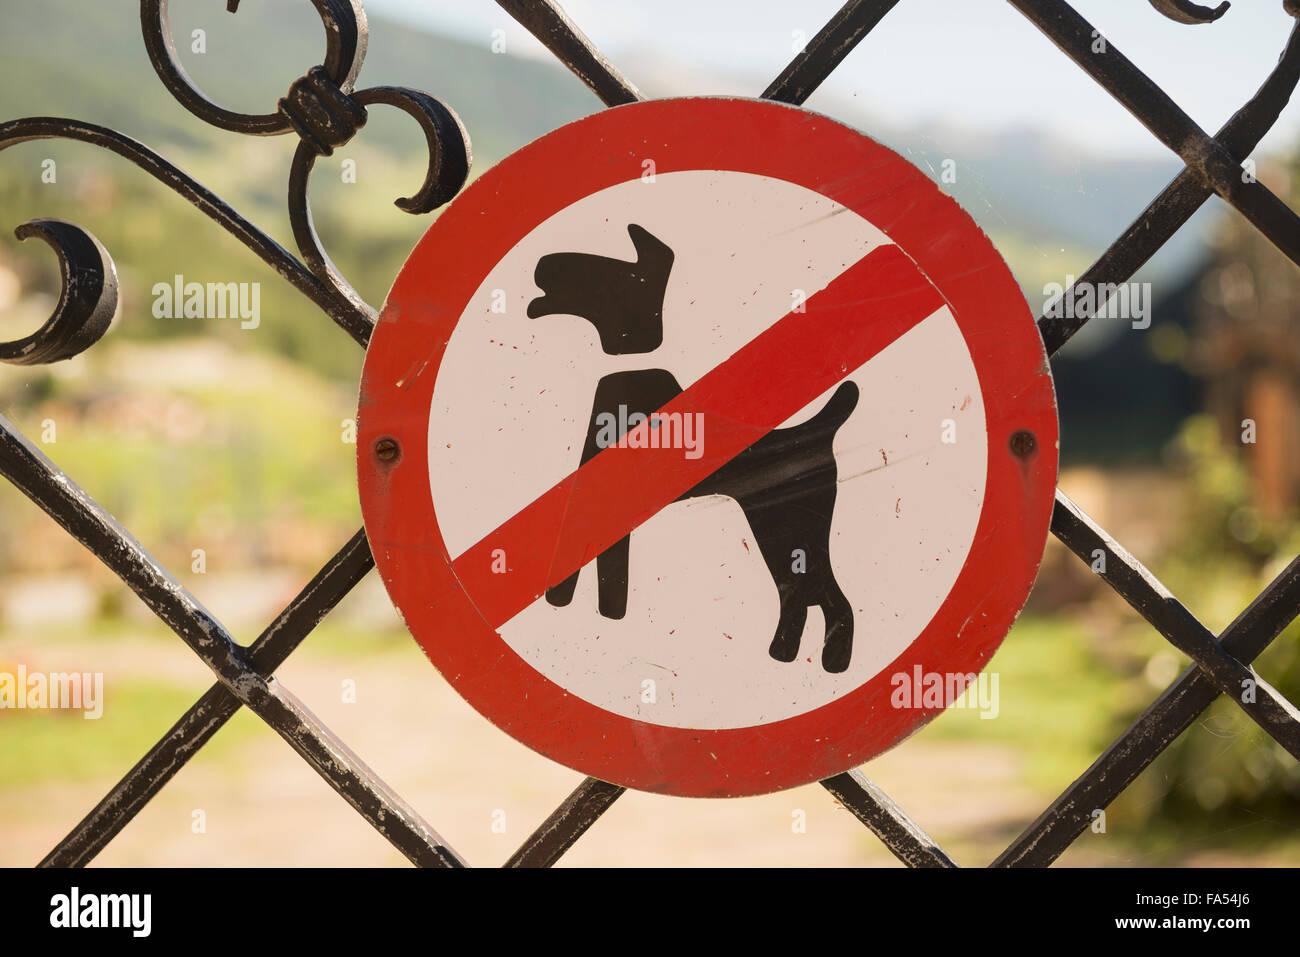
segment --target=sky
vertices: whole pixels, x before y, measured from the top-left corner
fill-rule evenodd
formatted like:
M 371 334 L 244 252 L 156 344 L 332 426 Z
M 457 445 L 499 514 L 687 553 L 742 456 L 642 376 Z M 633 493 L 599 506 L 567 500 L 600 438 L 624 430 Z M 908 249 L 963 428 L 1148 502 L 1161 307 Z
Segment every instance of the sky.
M 1046 130 L 1099 156 L 1152 157 L 1168 151 L 1005 0 L 903 0 L 856 49 L 806 105 L 834 114 L 833 105 L 849 98 L 866 113 L 894 126 L 938 123 L 993 132 L 1022 126 Z M 755 96 L 786 65 L 803 38 L 811 38 L 840 6 L 843 0 L 562 0 L 569 17 L 649 96 L 723 93 Z M 1185 26 L 1166 19 L 1143 0 L 1074 0 L 1073 6 L 1172 96 L 1201 127 L 1212 133 L 1253 94 L 1277 60 L 1294 21 L 1282 8 L 1282 0 L 1237 0 L 1218 22 Z M 490 46 L 494 30 L 505 30 L 506 55 L 546 57 L 550 54 L 491 0 L 367 0 L 366 9 Z M 1293 103 L 1261 147 L 1265 152 L 1300 146 L 1300 107 Z

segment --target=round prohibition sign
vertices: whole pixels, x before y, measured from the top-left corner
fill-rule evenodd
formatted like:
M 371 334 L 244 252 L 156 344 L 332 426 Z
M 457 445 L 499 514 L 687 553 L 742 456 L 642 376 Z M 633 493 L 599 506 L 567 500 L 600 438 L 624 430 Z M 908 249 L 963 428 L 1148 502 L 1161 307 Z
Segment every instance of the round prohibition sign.
M 693 98 L 637 103 L 608 110 L 549 133 L 489 170 L 454 201 L 417 244 L 390 292 L 365 357 L 358 420 L 358 482 L 366 529 L 380 574 L 406 625 L 438 670 L 473 707 L 526 746 L 586 774 L 635 789 L 689 796 L 743 796 L 798 786 L 851 769 L 894 745 L 959 698 L 1000 645 L 1033 585 L 1048 531 L 1056 478 L 1058 434 L 1053 388 L 1040 336 L 1013 275 L 972 219 L 914 166 L 862 134 L 813 112 L 765 101 Z

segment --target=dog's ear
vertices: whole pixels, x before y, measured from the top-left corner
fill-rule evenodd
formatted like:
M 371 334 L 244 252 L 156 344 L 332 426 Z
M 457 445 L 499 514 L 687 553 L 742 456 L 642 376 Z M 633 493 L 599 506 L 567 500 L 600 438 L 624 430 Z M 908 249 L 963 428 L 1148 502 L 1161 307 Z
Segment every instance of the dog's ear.
M 628 232 L 637 253 L 637 263 L 641 276 L 648 281 L 654 281 L 658 284 L 666 286 L 667 277 L 672 267 L 675 257 L 671 248 L 638 224 L 629 224 Z

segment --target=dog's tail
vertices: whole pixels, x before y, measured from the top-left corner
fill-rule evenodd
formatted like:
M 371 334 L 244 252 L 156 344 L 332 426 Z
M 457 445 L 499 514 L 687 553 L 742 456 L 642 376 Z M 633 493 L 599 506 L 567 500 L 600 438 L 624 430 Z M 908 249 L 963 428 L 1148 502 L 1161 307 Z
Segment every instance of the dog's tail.
M 822 409 L 813 416 L 806 424 L 809 429 L 817 433 L 828 432 L 833 435 L 844 423 L 853 412 L 859 400 L 859 388 L 851 379 L 842 383 Z

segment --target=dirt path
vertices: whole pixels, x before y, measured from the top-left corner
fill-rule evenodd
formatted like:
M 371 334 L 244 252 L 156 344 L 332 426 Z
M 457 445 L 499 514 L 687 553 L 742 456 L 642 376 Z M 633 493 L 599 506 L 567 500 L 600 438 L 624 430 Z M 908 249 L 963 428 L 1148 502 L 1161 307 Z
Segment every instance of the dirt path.
M 423 815 L 459 853 L 476 865 L 499 865 L 582 778 L 540 757 L 497 730 L 456 696 L 413 645 L 365 661 L 301 651 L 280 674 L 281 680 Z M 246 714 L 252 735 L 224 755 L 199 754 L 97 860 L 104 865 L 393 865 L 403 860 L 279 738 Z M 564 859 L 567 865 L 794 865 L 888 865 L 897 863 L 873 835 L 817 785 L 780 794 L 732 801 L 688 800 L 626 793 Z M 1044 796 L 1024 787 L 1014 751 L 999 747 L 914 741 L 872 763 L 867 772 L 963 864 L 985 864 L 1044 804 Z M 0 865 L 29 865 L 42 857 L 114 782 L 105 780 L 0 791 Z M 117 647 L 113 663 L 178 676 L 174 664 Z M 356 681 L 356 703 L 343 702 L 343 681 Z M 195 810 L 204 812 L 205 833 L 192 831 Z M 799 810 L 806 815 L 806 830 L 795 829 Z

